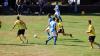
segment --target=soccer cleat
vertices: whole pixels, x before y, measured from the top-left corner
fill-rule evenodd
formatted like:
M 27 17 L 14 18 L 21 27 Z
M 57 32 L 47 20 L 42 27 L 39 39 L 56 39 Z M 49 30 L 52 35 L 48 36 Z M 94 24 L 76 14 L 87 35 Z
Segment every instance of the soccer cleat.
M 46 46 L 48 42 L 48 41 L 47 39 L 46 42 Z
M 64 33 L 63 32 L 63 36 L 66 36 L 68 34 Z
M 73 37 L 71 33 L 70 35 L 71 39 Z

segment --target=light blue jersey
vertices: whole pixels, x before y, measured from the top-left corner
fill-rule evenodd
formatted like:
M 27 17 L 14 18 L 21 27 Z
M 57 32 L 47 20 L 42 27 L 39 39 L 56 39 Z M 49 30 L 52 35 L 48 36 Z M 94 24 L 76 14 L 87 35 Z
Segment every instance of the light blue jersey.
M 55 11 L 55 17 L 56 15 L 58 19 L 62 22 L 62 19 L 60 15 L 59 5 L 56 5 L 54 9 Z
M 56 45 L 57 38 L 56 27 L 56 22 L 55 21 L 51 21 L 49 25 L 50 31 L 50 37 L 49 37 L 47 41 L 46 39 L 46 46 L 48 42 L 53 38 L 54 38 L 54 45 Z
M 57 4 L 55 7 L 55 15 L 59 15 L 60 17 L 60 12 L 59 7 Z
M 50 32 L 56 32 L 56 22 L 55 21 L 51 21 L 50 24 Z
M 52 20 L 53 22 L 53 20 L 51 16 L 48 21 L 48 23 L 49 25 Z

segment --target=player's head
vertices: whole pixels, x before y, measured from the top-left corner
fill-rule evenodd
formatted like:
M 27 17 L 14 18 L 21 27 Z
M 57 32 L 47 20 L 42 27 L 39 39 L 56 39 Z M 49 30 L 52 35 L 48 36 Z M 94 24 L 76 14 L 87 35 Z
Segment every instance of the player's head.
M 53 21 L 55 21 L 55 17 L 53 17 Z
M 59 19 L 55 19 L 57 23 L 58 21 L 59 23 Z
M 90 25 L 92 23 L 90 19 L 89 18 L 88 22 Z
M 19 18 L 21 17 L 17 16 L 17 20 L 21 19 Z
M 51 17 L 51 14 L 49 12 L 48 17 Z
M 58 1 L 56 1 L 56 5 L 58 5 Z

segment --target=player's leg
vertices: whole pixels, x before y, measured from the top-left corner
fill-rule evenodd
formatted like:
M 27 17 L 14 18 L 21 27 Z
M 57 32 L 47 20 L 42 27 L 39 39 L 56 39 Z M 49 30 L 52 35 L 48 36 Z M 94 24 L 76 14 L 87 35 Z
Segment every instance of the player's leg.
M 93 48 L 94 40 L 95 40 L 95 36 L 90 36 L 89 39 L 90 40 L 91 48 Z
M 53 36 L 54 40 L 54 45 L 56 45 L 57 37 L 58 36 Z
M 57 33 L 55 32 L 53 32 L 52 35 L 54 39 L 54 45 L 56 45 L 57 37 Z
M 25 28 L 24 30 L 23 28 L 21 33 L 25 41 L 28 43 L 28 40 L 24 34 L 25 34 Z
M 20 38 L 20 42 L 21 40 L 23 44 L 24 42 L 24 40 L 20 37 L 22 36 L 16 36 Z
M 28 38 L 27 40 L 26 36 L 22 35 L 24 39 L 26 42 L 27 44 L 28 42 Z
M 72 37 L 73 37 L 71 33 L 65 33 L 64 29 L 61 30 L 61 31 L 64 36 L 67 36 L 65 35 Z
M 93 44 L 94 43 L 90 42 L 91 46 L 91 48 L 93 48 Z
M 20 30 L 18 30 L 17 35 L 18 39 L 19 37 L 21 42 L 22 41 L 23 44 L 24 42 L 24 41 L 21 37 L 21 35 L 22 31 Z
M 64 29 L 61 29 L 62 36 L 63 35 L 65 36 L 69 34 L 65 33 Z
M 100 43 L 98 43 L 94 41 L 94 44 L 97 45 L 100 50 Z
M 58 31 L 56 32 L 60 33 L 64 36 L 68 35 L 66 36 L 68 36 L 72 35 L 68 33 L 65 33 L 64 29 L 58 29 Z
M 50 38 L 50 34 L 49 27 L 45 30 L 48 36 L 48 40 Z
M 17 10 L 18 16 L 20 14 L 19 9 L 19 5 L 17 5 Z
M 46 39 L 46 46 L 47 44 L 53 37 L 53 34 L 54 33 L 50 32 L 50 37 L 49 37 L 47 41 Z
M 60 15 L 58 16 L 61 22 L 62 22 L 62 19 Z
M 48 38 L 48 40 L 46 40 L 46 46 L 48 43 L 53 37 L 49 37 L 51 38 Z
M 66 33 L 66 35 L 71 37 L 72 39 L 73 35 L 70 33 Z
M 89 40 L 91 48 L 93 48 L 92 38 L 93 37 L 89 36 Z

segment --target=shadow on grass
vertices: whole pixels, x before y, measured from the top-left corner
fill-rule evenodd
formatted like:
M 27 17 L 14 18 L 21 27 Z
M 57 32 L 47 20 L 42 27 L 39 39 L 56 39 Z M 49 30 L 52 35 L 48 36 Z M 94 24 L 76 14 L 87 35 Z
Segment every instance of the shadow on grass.
M 60 41 L 64 41 L 73 42 L 85 42 L 79 39 L 60 39 Z
M 0 45 L 6 45 L 4 46 L 8 45 L 9 47 L 9 45 L 14 46 L 27 46 L 40 45 L 45 45 L 45 41 L 43 42 L 36 42 L 38 43 L 31 42 L 27 44 L 17 44 L 9 43 L 11 44 L 1 43 Z M 72 42 L 82 42 L 80 43 L 85 42 L 78 39 L 72 39 L 74 38 L 70 39 L 60 39 L 57 41 L 63 41 L 67 42 L 65 41 Z M 75 44 L 70 44 L 66 45 L 68 44 L 62 44 L 64 43 L 61 44 L 57 43 L 57 45 L 58 45 L 71 46 L 77 46 L 84 47 L 88 47 L 86 46 Z M 51 44 L 48 43 L 48 45 L 53 45 L 53 43 Z M 96 42 L 95 44 L 99 46 L 98 42 L 97 44 Z
M 0 45 L 4 45 L 9 46 L 9 45 L 14 46 L 31 46 L 28 44 L 0 44 Z
M 83 23 L 81 22 L 67 22 L 70 23 Z
M 43 43 L 31 43 L 27 44 L 0 44 L 0 45 L 9 46 L 28 46 L 39 45 L 43 45 L 47 46 L 52 45 L 53 47 L 53 44 L 49 44 L 48 42 L 48 45 L 46 45 Z M 60 45 L 65 46 L 74 46 L 72 47 L 76 46 L 83 47 L 87 47 L 89 46 L 81 45 L 75 44 L 77 45 L 73 44 L 62 44 L 56 43 L 58 44 L 54 46 Z
M 84 45 L 80 45 L 70 44 L 61 44 L 57 43 L 55 46 L 59 45 L 66 46 L 76 46 L 85 47 L 89 47 Z M 32 44 L 43 45 L 47 46 L 52 45 L 53 46 L 55 44 L 51 43 L 46 44 L 48 45 L 41 43 L 29 43 Z
M 94 44 L 98 46 L 100 49 L 100 43 L 94 42 Z
M 27 43 L 31 45 L 34 44 L 41 45 L 45 45 L 45 41 L 44 43 Z
M 63 45 L 66 46 L 76 46 L 83 47 L 87 47 L 89 46 L 81 45 L 77 45 L 71 44 L 69 45 Z

